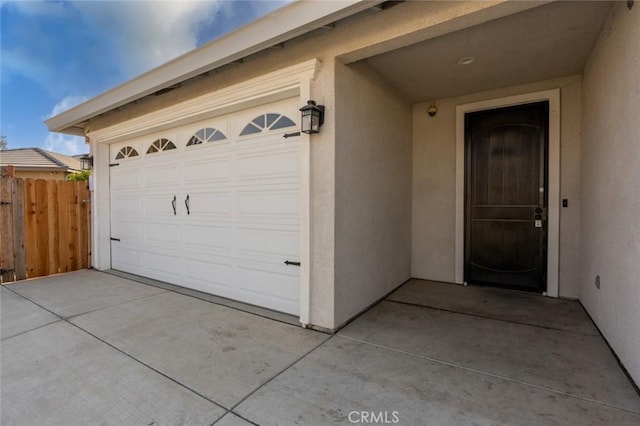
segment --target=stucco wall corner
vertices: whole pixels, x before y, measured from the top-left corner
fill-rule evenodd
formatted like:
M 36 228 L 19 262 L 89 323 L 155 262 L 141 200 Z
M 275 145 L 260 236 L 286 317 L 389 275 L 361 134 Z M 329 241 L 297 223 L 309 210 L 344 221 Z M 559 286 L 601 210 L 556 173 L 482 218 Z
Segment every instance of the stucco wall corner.
M 336 60 L 336 119 L 335 270 L 335 323 L 339 326 L 410 278 L 411 240 L 411 104 L 365 63 L 346 65 Z
M 583 83 L 583 109 L 582 130 L 583 140 L 581 158 L 582 180 L 582 194 L 580 276 L 580 299 L 636 383 L 640 383 L 640 288 L 638 280 L 640 273 L 640 224 L 637 219 L 640 203 L 638 192 L 640 185 L 640 122 L 637 115 L 640 110 L 640 43 L 640 7 L 636 6 L 629 10 L 624 2 L 616 2 L 585 67 Z

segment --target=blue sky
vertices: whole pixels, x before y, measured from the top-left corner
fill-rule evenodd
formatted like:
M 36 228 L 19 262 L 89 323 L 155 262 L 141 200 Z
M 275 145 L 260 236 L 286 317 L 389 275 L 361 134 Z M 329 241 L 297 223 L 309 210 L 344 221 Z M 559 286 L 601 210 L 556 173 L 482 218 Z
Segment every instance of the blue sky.
M 161 1 L 157 0 L 97 1 L 12 1 L 0 0 L 0 134 L 7 136 L 8 148 L 39 147 L 68 154 L 84 153 L 88 151 L 82 138 L 48 132 L 43 120 L 105 91 L 253 20 L 283 5 L 286 1 L 257 0 Z

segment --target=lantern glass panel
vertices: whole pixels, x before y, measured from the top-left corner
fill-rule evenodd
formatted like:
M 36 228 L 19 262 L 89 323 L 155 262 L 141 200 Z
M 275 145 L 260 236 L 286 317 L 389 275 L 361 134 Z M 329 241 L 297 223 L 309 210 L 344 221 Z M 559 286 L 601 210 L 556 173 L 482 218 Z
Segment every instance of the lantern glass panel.
M 302 112 L 302 132 L 307 133 L 311 133 L 313 130 L 313 117 L 312 112 L 311 110 L 307 110 Z
M 91 170 L 92 162 L 92 161 L 91 157 L 87 156 L 80 158 L 82 171 L 83 170 Z

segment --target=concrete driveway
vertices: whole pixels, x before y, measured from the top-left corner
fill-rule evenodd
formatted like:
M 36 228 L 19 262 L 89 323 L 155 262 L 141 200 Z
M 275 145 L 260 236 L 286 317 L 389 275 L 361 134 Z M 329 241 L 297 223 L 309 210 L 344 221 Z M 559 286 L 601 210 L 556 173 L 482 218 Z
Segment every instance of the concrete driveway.
M 412 280 L 333 336 L 299 328 L 286 315 L 270 315 L 265 311 L 166 285 L 158 286 L 88 270 L 12 284 L 1 288 L 2 308 L 1 425 L 66 425 L 89 424 L 146 425 L 287 425 L 360 424 L 455 425 L 467 424 L 640 425 L 640 398 L 608 347 L 578 303 L 513 292 Z

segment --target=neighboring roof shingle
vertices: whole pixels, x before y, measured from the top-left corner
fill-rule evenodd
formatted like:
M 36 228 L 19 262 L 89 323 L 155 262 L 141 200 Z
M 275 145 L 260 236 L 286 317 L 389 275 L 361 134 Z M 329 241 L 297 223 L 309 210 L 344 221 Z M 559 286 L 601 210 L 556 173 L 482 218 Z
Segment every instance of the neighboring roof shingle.
M 0 166 L 12 165 L 19 169 L 60 169 L 66 171 L 77 171 L 81 170 L 81 164 L 79 160 L 72 157 L 38 148 L 22 148 L 18 149 L 12 149 L 0 151 Z

